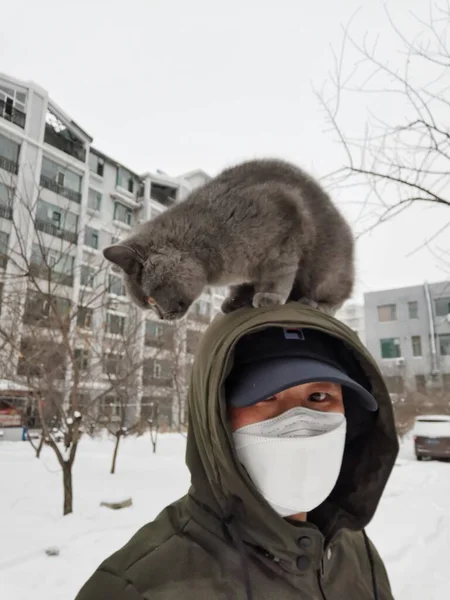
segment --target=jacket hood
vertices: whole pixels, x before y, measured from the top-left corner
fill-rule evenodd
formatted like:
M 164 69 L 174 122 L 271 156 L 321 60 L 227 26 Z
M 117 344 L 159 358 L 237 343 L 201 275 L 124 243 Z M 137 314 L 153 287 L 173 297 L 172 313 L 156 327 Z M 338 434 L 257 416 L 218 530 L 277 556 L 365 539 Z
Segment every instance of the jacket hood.
M 292 302 L 282 306 L 262 308 L 244 308 L 227 315 L 218 315 L 202 337 L 196 353 L 189 389 L 189 425 L 186 460 L 192 476 L 191 497 L 221 519 L 227 519 L 231 509 L 238 520 L 244 541 L 286 561 L 297 553 L 298 526 L 280 517 L 259 493 L 238 460 L 234 448 L 231 428 L 227 416 L 224 389 L 224 382 L 232 367 L 234 347 L 239 338 L 248 333 L 269 326 L 297 327 L 317 329 L 334 337 L 343 342 L 366 378 L 379 407 L 369 427 L 363 428 L 359 434 L 347 440 L 340 474 L 335 487 L 326 501 L 308 515 L 308 525 L 315 524 L 326 538 L 331 539 L 341 529 L 362 530 L 373 516 L 394 464 L 398 451 L 398 443 L 390 397 L 380 372 L 373 358 L 354 332 L 335 318 L 299 303 Z

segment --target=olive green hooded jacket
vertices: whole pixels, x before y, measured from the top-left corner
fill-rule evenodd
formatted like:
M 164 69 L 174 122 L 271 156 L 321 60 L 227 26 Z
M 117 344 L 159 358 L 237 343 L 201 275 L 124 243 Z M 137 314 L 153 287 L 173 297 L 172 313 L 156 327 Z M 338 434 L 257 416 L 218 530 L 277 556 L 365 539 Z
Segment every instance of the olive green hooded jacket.
M 186 460 L 192 476 L 192 485 L 187 495 L 164 509 L 154 521 L 146 525 L 122 548 L 101 564 L 79 593 L 76 600 L 211 600 L 215 599 L 250 600 L 388 600 L 393 598 L 385 568 L 375 548 L 363 530 L 373 516 L 395 461 L 398 446 L 389 394 L 373 358 L 350 329 L 332 317 L 298 303 L 290 303 L 284 306 L 254 309 L 242 309 L 225 316 L 218 316 L 205 333 L 197 351 L 190 384 L 189 401 L 190 410 Z M 338 482 L 327 500 L 310 514 L 307 522 L 295 523 L 281 518 L 259 494 L 236 457 L 224 401 L 223 383 L 232 366 L 233 348 L 239 337 L 259 327 L 276 326 L 314 328 L 340 338 L 353 353 L 371 384 L 379 409 L 370 428 L 347 443 Z

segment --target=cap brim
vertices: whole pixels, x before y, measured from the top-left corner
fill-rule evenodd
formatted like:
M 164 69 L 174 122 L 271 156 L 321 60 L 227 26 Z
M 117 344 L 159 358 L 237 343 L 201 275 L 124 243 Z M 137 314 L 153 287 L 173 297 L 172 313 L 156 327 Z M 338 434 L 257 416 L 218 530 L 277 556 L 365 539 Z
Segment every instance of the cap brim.
M 376 411 L 378 407 L 376 400 L 369 391 L 352 379 L 344 372 L 329 364 L 310 359 L 294 357 L 276 358 L 248 365 L 239 372 L 237 379 L 231 378 L 227 386 L 227 403 L 234 407 L 244 407 L 252 405 L 286 389 L 302 384 L 318 381 L 325 381 L 339 384 L 344 387 L 344 398 L 346 390 L 351 391 L 351 398 L 369 411 Z

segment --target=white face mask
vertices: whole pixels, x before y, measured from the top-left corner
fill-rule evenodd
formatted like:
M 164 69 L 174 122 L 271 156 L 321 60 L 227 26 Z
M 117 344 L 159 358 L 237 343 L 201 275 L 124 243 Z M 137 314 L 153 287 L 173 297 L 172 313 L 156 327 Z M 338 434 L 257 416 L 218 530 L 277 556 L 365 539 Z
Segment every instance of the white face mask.
M 340 470 L 344 451 L 346 430 L 346 419 L 342 413 L 316 411 L 301 407 L 295 407 L 276 417 L 240 428 L 233 433 L 234 442 L 238 457 L 259 491 L 277 513 L 284 517 L 302 512 L 308 512 L 321 504 L 329 495 L 336 483 Z

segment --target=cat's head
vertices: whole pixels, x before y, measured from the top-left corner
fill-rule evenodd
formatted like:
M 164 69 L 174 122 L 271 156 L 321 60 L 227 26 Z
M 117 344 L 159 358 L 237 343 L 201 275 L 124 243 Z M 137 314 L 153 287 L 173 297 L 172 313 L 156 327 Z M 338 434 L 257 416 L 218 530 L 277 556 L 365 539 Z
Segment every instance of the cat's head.
M 119 244 L 104 248 L 103 254 L 107 260 L 119 266 L 123 271 L 127 291 L 131 299 L 141 308 L 154 310 L 161 319 L 174 320 L 182 318 L 187 312 L 192 303 L 199 297 L 207 283 L 205 270 L 198 260 L 175 249 L 165 249 L 161 252 L 151 252 L 145 256 L 140 250 L 125 244 Z

